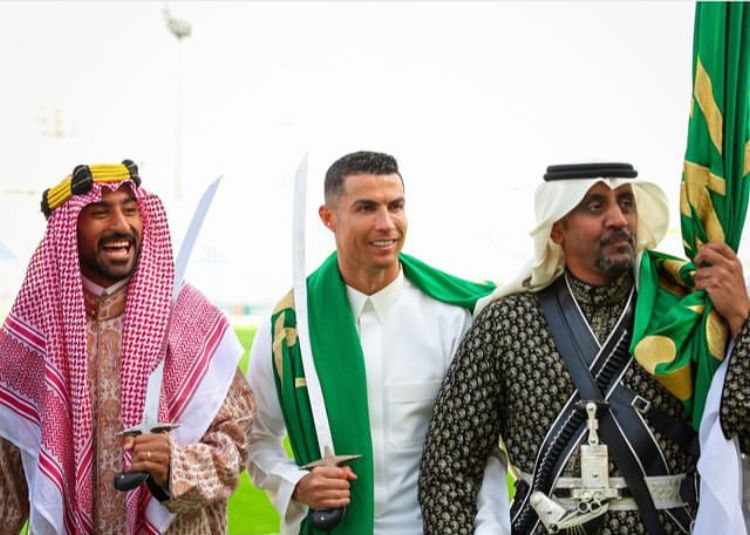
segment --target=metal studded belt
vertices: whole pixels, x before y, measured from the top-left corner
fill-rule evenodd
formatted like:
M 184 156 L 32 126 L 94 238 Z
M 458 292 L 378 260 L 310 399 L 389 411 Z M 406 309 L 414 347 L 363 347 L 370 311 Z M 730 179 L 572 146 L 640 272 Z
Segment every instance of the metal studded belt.
M 679 474 L 663 476 L 645 476 L 645 481 L 654 502 L 656 509 L 669 509 L 686 506 L 686 502 L 680 497 L 680 487 L 687 474 Z M 581 477 L 559 477 L 555 484 L 554 491 L 555 501 L 568 510 L 575 510 L 580 500 L 571 497 L 573 490 L 582 488 L 583 484 Z M 621 477 L 609 477 L 609 487 L 617 490 L 619 496 L 608 501 L 610 511 L 629 511 L 638 509 L 635 500 L 631 497 L 625 479 Z M 521 476 L 527 483 L 531 484 L 532 480 L 531 474 L 521 472 Z

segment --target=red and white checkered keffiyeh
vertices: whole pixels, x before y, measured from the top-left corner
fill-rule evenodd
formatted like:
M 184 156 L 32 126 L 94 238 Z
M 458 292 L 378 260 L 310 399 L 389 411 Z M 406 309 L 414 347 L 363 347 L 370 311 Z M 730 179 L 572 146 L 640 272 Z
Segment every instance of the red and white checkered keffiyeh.
M 52 482 L 61 495 L 63 529 L 69 533 L 89 533 L 92 529 L 93 496 L 92 479 L 93 442 L 91 405 L 87 368 L 86 321 L 77 240 L 77 221 L 82 208 L 101 199 L 102 188 L 117 189 L 122 184 L 95 184 L 86 195 L 75 195 L 50 215 L 45 236 L 32 258 L 22 287 L 0 334 L 0 408 L 38 432 L 38 472 Z M 172 253 L 166 214 L 159 198 L 126 181 L 134 192 L 144 224 L 142 247 L 137 267 L 130 279 L 123 320 L 121 367 L 122 417 L 123 429 L 140 423 L 145 399 L 147 377 L 162 357 L 163 340 L 168 325 L 174 274 Z M 178 421 L 180 411 L 206 372 L 207 361 L 211 359 L 211 339 L 224 334 L 227 320 L 195 290 L 185 285 L 175 308 L 170 332 L 193 332 L 191 339 L 170 341 L 170 353 L 165 370 L 160 416 L 164 421 Z M 128 496 L 128 532 L 153 531 L 143 515 L 150 497 L 143 487 Z M 19 445 L 29 444 L 29 436 L 14 437 L 14 428 L 4 428 L 0 418 L 0 435 Z M 178 329 L 187 316 L 207 325 L 199 329 Z M 32 521 L 34 492 L 31 487 Z

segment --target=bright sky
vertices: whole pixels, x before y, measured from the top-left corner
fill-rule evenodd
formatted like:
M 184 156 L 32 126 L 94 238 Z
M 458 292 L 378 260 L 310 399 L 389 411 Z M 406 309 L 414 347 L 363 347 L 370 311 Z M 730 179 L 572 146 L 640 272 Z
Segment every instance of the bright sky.
M 632 162 L 644 177 L 660 183 L 671 197 L 676 230 L 677 193 L 685 145 L 691 85 L 693 2 L 601 2 L 169 2 L 171 14 L 192 24 L 192 35 L 180 42 L 167 31 L 162 4 L 156 2 L 0 2 L 0 153 L 0 239 L 17 259 L 0 262 L 0 309 L 16 293 L 30 255 L 43 234 L 44 220 L 37 208 L 42 190 L 57 183 L 79 163 L 104 163 L 130 158 L 139 163 L 145 186 L 164 198 L 178 243 L 202 188 L 220 173 L 225 177 L 188 271 L 188 278 L 216 302 L 268 305 L 284 294 L 291 284 L 291 208 L 294 171 L 303 154 L 310 153 L 308 267 L 310 271 L 333 249 L 333 240 L 317 219 L 325 169 L 335 158 L 357 149 L 382 150 L 397 156 L 405 182 L 410 227 L 406 250 L 441 268 L 469 278 L 508 280 L 531 253 L 532 193 L 548 164 L 597 159 Z M 674 230 L 665 250 L 677 253 L 678 231 Z M 177 195 L 178 138 L 180 147 L 179 199 Z

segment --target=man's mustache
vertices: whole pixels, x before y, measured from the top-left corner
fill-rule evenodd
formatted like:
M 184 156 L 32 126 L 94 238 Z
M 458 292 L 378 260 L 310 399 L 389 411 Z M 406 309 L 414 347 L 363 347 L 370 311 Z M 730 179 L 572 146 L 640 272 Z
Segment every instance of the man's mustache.
M 103 248 L 106 244 L 110 242 L 123 241 L 127 241 L 131 247 L 135 247 L 137 239 L 135 234 L 117 233 L 112 233 L 102 236 L 99 241 L 97 245 L 99 249 Z
M 610 244 L 614 242 L 618 242 L 625 241 L 633 247 L 635 242 L 634 235 L 629 231 L 625 229 L 617 229 L 612 231 L 608 234 L 603 237 L 600 241 L 600 245 L 605 246 Z

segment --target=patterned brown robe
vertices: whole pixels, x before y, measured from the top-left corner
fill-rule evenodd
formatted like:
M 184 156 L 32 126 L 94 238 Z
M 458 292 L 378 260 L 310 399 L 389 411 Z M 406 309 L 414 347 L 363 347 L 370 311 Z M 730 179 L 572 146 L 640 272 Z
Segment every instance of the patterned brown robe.
M 239 475 L 246 462 L 248 450 L 247 438 L 254 409 L 254 400 L 247 382 L 238 371 L 220 409 L 209 428 L 198 443 L 182 446 L 170 441 L 170 464 L 169 487 L 171 498 L 163 504 L 177 516 L 167 531 L 168 535 L 207 534 L 226 533 L 226 503 L 239 482 Z M 116 435 L 122 428 L 120 416 L 120 346 L 127 285 L 110 295 L 96 296 L 84 291 L 87 319 L 87 346 L 89 362 L 89 380 L 95 433 L 93 477 L 94 487 L 94 532 L 98 534 L 126 533 L 125 493 L 114 490 L 113 481 L 115 474 L 122 470 L 122 438 Z M 28 492 L 18 449 L 7 441 L 0 438 L 0 533 L 17 534 L 28 517 Z
M 498 300 L 482 311 L 467 334 L 447 374 L 437 400 L 422 459 L 419 491 L 426 535 L 473 534 L 477 494 L 488 454 L 502 436 L 507 447 L 511 463 L 525 473 L 533 473 L 537 452 L 549 428 L 574 390 L 572 380 L 556 348 L 535 293 L 517 293 Z M 728 374 L 722 407 L 722 424 L 726 434 L 738 434 L 744 451 L 749 451 L 750 355 L 750 325 L 746 322 L 739 336 Z M 604 341 L 619 317 L 633 283 L 631 274 L 627 274 L 603 287 L 590 286 L 568 274 L 574 296 L 598 339 Z M 688 418 L 680 402 L 639 366 L 631 362 L 622 380 L 626 386 L 678 421 L 688 425 Z M 646 533 L 638 511 L 609 511 L 599 531 L 600 535 L 634 535 Z M 671 474 L 685 473 L 695 469 L 697 459 L 683 452 L 678 445 L 651 429 L 663 451 Z M 580 476 L 580 461 L 577 450 L 565 466 L 562 476 Z M 667 534 L 683 533 L 674 521 L 660 510 L 660 518 Z M 620 475 L 610 459 L 610 476 Z M 541 523 L 534 533 L 547 533 Z

